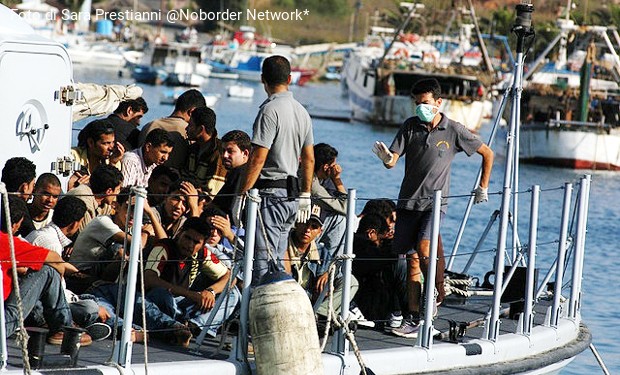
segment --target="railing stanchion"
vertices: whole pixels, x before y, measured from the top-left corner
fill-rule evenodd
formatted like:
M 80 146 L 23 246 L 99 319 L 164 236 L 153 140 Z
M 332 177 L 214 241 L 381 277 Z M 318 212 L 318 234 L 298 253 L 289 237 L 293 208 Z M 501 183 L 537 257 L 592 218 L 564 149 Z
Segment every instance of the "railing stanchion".
M 130 249 L 126 287 L 124 299 L 124 304 L 123 325 L 120 345 L 118 349 L 116 360 L 118 364 L 125 368 L 131 367 L 132 347 L 131 336 L 135 303 L 136 289 L 139 267 L 139 258 L 142 247 L 141 234 L 134 231 L 131 243 Z M 144 187 L 133 187 L 131 190 L 135 197 L 133 217 L 134 222 L 133 226 L 134 230 L 142 228 L 144 202 L 148 193 Z M 131 196 L 128 201 L 131 202 Z
M 437 190 L 434 194 L 433 208 L 432 213 L 432 224 L 430 246 L 430 251 L 428 264 L 427 277 L 424 282 L 425 305 L 421 307 L 424 309 L 424 319 L 421 328 L 421 340 L 416 344 L 427 349 L 431 349 L 432 344 L 433 317 L 435 306 L 435 279 L 437 264 L 437 254 L 439 233 L 440 229 L 441 213 L 441 206 L 442 194 L 441 190 Z
M 566 254 L 568 233 L 568 228 L 570 216 L 570 208 L 572 197 L 573 185 L 570 183 L 566 183 L 564 189 L 563 212 L 562 210 L 560 237 L 559 239 L 555 280 L 553 301 L 551 313 L 550 325 L 553 327 L 557 327 L 559 318 L 561 298 L 563 278 L 564 278 L 564 266 Z
M 252 280 L 255 243 L 257 216 L 260 200 L 257 189 L 252 189 L 250 192 L 246 210 L 246 233 L 244 251 L 244 264 L 243 273 L 244 281 L 242 291 L 242 295 L 240 311 L 240 322 L 239 335 L 237 339 L 238 346 L 237 355 L 237 360 L 244 363 L 247 357 L 248 339 L 249 303 L 251 292 L 250 285 Z
M 540 185 L 533 185 L 532 189 L 529 236 L 528 253 L 527 266 L 526 289 L 523 322 L 523 334 L 529 337 L 533 324 L 533 305 L 535 282 L 536 251 L 537 245 L 537 235 L 539 211 Z
M 352 262 L 354 234 L 355 213 L 356 189 L 348 189 L 347 204 L 346 229 L 345 236 L 345 245 L 344 254 L 346 257 L 343 262 L 343 278 L 342 298 L 340 315 L 344 321 L 347 321 L 350 303 L 350 290 L 351 282 Z M 349 347 L 348 341 L 345 340 L 345 336 L 342 329 L 338 331 L 338 351 L 346 357 L 348 355 Z

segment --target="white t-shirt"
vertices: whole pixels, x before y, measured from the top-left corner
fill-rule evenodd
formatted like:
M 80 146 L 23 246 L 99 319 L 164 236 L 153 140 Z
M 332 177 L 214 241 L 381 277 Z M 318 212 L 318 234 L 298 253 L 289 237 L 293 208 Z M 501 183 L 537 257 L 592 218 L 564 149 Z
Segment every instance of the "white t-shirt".
M 88 270 L 92 265 L 90 262 L 98 260 L 110 244 L 112 237 L 116 234 L 123 231 L 120 227 L 113 222 L 111 216 L 96 216 L 80 233 L 75 242 L 73 252 L 70 259 L 71 263 L 81 270 Z

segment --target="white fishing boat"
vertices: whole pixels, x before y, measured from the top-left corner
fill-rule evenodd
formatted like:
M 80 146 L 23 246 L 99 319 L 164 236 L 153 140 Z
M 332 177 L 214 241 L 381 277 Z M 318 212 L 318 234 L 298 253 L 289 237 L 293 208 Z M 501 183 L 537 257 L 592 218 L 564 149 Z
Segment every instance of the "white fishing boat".
M 187 90 L 180 88 L 175 88 L 173 89 L 168 89 L 163 91 L 160 101 L 160 104 L 174 105 L 176 102 L 179 96 L 183 94 Z M 206 102 L 207 107 L 213 107 L 221 97 L 219 94 L 211 94 L 202 92 Z
M 136 66 L 138 71 L 134 68 L 133 76 L 139 82 L 153 84 L 157 82 L 162 70 L 167 73 L 167 77 L 163 83 L 170 86 L 188 86 L 197 87 L 202 85 L 207 77 L 211 75 L 211 67 L 207 64 L 201 62 L 201 51 L 199 46 L 186 43 L 175 43 L 159 44 L 153 46 L 146 51 L 139 65 Z
M 560 19 L 558 25 L 562 31 L 530 70 L 529 78 L 524 85 L 522 121 L 520 132 L 521 152 L 520 157 L 523 161 L 540 164 L 577 169 L 620 170 L 620 93 L 618 82 L 620 75 L 620 61 L 609 36 L 611 33 L 616 41 L 620 40 L 616 29 L 602 26 L 576 26 L 572 20 Z M 558 61 L 542 64 L 543 59 L 556 43 L 559 44 Z M 590 37 L 599 43 L 588 46 L 582 43 Z M 567 56 L 567 48 L 576 49 L 571 56 Z M 589 50 L 586 57 L 585 46 Z M 567 46 L 568 39 L 573 43 Z M 538 62 L 542 67 L 538 70 Z
M 389 126 L 400 126 L 408 118 L 414 116 L 414 107 L 410 94 L 411 87 L 418 80 L 424 78 L 436 78 L 441 85 L 443 102 L 440 110 L 450 118 L 463 124 L 471 130 L 477 130 L 485 118 L 490 116 L 492 103 L 488 98 L 487 92 L 493 76 L 462 65 L 446 66 L 438 49 L 432 44 L 433 40 L 426 41 L 422 38 L 406 38 L 400 34 L 415 12 L 415 8 L 410 8 L 408 17 L 397 32 L 390 28 L 373 27 L 363 46 L 354 49 L 345 61 L 342 70 L 343 87 L 349 98 L 353 119 Z M 453 56 L 448 62 L 453 62 Z
M 51 366 L 61 373 L 139 374 L 168 375 L 172 373 L 253 374 L 259 366 L 266 366 L 270 374 L 289 374 L 290 366 L 297 366 L 311 352 L 317 355 L 313 373 L 356 375 L 362 373 L 391 374 L 464 373 L 487 374 L 556 374 L 590 345 L 591 335 L 581 318 L 582 281 L 590 178 L 585 176 L 576 187 L 576 199 L 572 199 L 572 184 L 565 185 L 564 204 L 558 212 L 545 212 L 558 218 L 561 230 L 557 237 L 557 259 L 543 280 L 536 280 L 537 186 L 533 187 L 531 212 L 530 239 L 527 246 L 511 247 L 506 242 L 513 187 L 512 164 L 507 161 L 494 270 L 495 286 L 473 286 L 473 279 L 467 278 L 464 297 L 452 302 L 446 300 L 437 319 L 433 318 L 430 298 L 424 307 L 425 318 L 417 340 L 394 337 L 375 330 L 348 331 L 346 336 L 357 344 L 349 346 L 345 339 L 344 329 L 338 329 L 323 352 L 318 346 L 313 321 L 306 322 L 312 335 L 279 336 L 277 332 L 264 336 L 253 334 L 254 354 L 247 352 L 250 297 L 249 285 L 244 285 L 239 326 L 230 348 L 213 339 L 203 340 L 205 331 L 193 342 L 191 350 L 172 348 L 164 344 L 146 346 L 133 344 L 130 340 L 134 306 L 132 293 L 127 293 L 122 339 L 111 342 L 100 341 L 81 349 L 80 357 L 47 353 L 37 362 L 40 367 L 32 373 L 50 373 Z M 71 62 L 64 46 L 38 36 L 6 7 L 0 5 L 0 97 L 4 110 L 0 125 L 6 131 L 0 142 L 4 156 L 24 156 L 36 162 L 39 172 L 49 171 L 50 161 L 59 158 L 62 163 L 55 163 L 56 171 L 70 173 L 72 164 L 65 156 L 69 154 L 71 135 L 71 106 L 79 95 L 74 88 Z M 350 299 L 348 293 L 350 283 L 356 198 L 354 189 L 348 193 L 347 231 L 343 271 L 344 279 L 341 320 L 347 322 Z M 4 337 L 4 330 L 0 329 L 0 366 L 5 374 L 22 374 L 29 359 L 18 342 Z M 242 265 L 245 278 L 251 279 L 259 197 L 248 200 L 245 256 Z M 127 286 L 130 291 L 135 289 L 139 265 L 140 241 L 133 241 L 128 263 Z M 135 198 L 134 225 L 141 225 L 143 204 L 147 192 L 138 187 Z M 432 232 L 429 276 L 435 272 L 438 230 Z M 525 281 L 510 282 L 522 256 L 526 259 Z M 434 194 L 433 228 L 439 228 L 441 191 Z M 297 300 L 281 300 L 294 311 L 301 311 L 309 305 L 306 298 L 304 303 Z M 504 286 L 524 304 L 520 310 L 503 291 Z M 511 249 L 521 255 L 508 261 L 505 273 L 504 255 Z M 299 350 L 287 351 L 292 342 L 309 344 Z M 264 354 L 270 349 L 286 358 L 274 358 Z M 576 224 L 568 231 L 568 217 L 576 217 Z M 553 288 L 546 284 L 553 278 Z M 442 333 L 433 336 L 434 328 Z M 425 292 L 432 295 L 431 285 Z M 279 322 L 286 326 L 287 318 Z M 69 367 L 71 359 L 77 362 Z
M 242 85 L 232 85 L 228 87 L 228 97 L 245 98 L 252 98 L 254 94 L 254 88 L 248 86 Z

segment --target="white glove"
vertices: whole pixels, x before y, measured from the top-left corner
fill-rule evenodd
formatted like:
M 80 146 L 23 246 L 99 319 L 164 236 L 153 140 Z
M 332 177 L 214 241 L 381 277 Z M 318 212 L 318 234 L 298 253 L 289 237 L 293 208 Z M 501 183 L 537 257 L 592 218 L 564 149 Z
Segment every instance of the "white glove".
M 373 147 L 373 153 L 375 153 L 380 160 L 385 164 L 387 164 L 391 163 L 393 159 L 393 155 L 388 148 L 383 142 L 377 141 L 376 141 Z
M 488 201 L 488 188 L 484 188 L 480 186 L 478 186 L 474 191 L 475 196 L 474 203 L 476 204 Z
M 301 223 L 305 223 L 309 218 L 311 214 L 311 203 L 310 192 L 302 192 L 299 198 L 299 202 L 298 211 L 296 217 L 296 222 Z
M 237 228 L 241 228 L 241 223 L 242 213 L 245 205 L 245 201 L 246 195 L 245 193 L 234 196 L 233 203 L 231 208 L 232 216 L 231 221 Z

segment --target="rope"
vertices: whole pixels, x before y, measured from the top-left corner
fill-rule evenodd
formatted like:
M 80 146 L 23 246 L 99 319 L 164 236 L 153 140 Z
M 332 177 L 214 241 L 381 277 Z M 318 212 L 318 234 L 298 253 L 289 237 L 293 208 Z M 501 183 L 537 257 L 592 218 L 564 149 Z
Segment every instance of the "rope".
M 362 357 L 361 352 L 355 340 L 354 333 L 350 331 L 349 324 L 351 318 L 349 317 L 346 321 L 342 319 L 342 316 L 336 313 L 333 308 L 334 283 L 336 266 L 336 261 L 342 259 L 351 259 L 356 258 L 354 254 L 349 255 L 345 254 L 335 256 L 329 267 L 329 286 L 328 309 L 329 313 L 327 317 L 323 338 L 321 345 L 321 353 L 324 350 L 327 342 L 329 330 L 330 330 L 332 321 L 333 321 L 335 327 L 343 330 L 345 337 L 350 343 L 361 369 L 361 374 L 367 375 L 366 367 Z
M 332 262 L 328 269 L 329 275 L 329 289 L 330 293 L 328 299 L 328 311 L 330 312 L 327 317 L 327 320 L 323 334 L 323 340 L 321 344 L 321 353 L 324 350 L 327 342 L 328 336 L 329 331 L 331 327 L 333 307 L 333 293 L 335 274 L 335 262 Z
M 366 367 L 362 357 L 361 352 L 356 342 L 354 335 L 351 331 L 349 327 L 349 323 L 350 319 L 343 320 L 341 316 L 337 314 L 333 311 L 331 311 L 332 317 L 336 326 L 344 331 L 345 336 L 350 343 L 353 351 L 359 364 L 363 375 L 367 375 Z
M 31 370 L 27 346 L 28 339 L 29 337 L 24 325 L 24 315 L 17 270 L 17 263 L 15 253 L 15 246 L 14 242 L 8 197 L 3 183 L 2 186 L 2 196 L 4 208 L 6 225 L 7 229 L 9 244 L 11 261 L 13 284 L 14 291 L 17 301 L 17 305 L 19 326 L 19 330 L 17 333 L 17 341 L 20 346 L 24 368 L 24 372 L 29 375 L 31 374 Z

